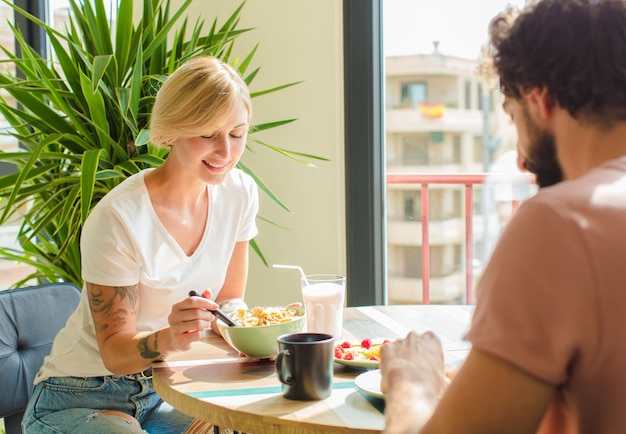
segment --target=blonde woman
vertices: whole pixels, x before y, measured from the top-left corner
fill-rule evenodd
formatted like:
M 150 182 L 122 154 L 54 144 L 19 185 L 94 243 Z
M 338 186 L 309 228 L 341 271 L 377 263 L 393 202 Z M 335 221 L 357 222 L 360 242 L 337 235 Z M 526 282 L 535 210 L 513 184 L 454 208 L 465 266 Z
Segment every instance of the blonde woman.
M 181 413 L 162 401 L 154 391 L 150 375 L 150 364 L 170 353 L 188 350 L 193 342 L 201 338 L 203 329 L 213 326 L 216 317 L 209 311 L 226 304 L 242 304 L 248 271 L 248 243 L 257 233 L 258 192 L 254 181 L 235 167 L 244 151 L 251 120 L 250 94 L 244 82 L 232 67 L 213 57 L 202 57 L 186 62 L 167 79 L 157 94 L 150 122 L 151 142 L 171 148 L 168 157 L 158 168 L 145 170 L 128 178 L 103 198 L 93 210 L 85 224 L 81 238 L 82 274 L 85 283 L 80 304 L 56 338 L 51 352 L 35 379 L 35 389 L 23 421 L 24 432 L 156 433 L 213 432 L 212 427 Z M 192 289 L 205 297 L 187 297 Z

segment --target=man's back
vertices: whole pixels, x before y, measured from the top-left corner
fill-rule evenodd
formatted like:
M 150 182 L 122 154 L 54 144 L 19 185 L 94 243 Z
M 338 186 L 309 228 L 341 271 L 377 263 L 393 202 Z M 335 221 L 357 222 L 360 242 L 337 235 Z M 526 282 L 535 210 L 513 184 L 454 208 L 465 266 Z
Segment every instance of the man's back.
M 621 407 L 626 398 L 626 377 L 622 372 L 626 362 L 626 349 L 622 336 L 626 306 L 626 230 L 626 157 L 607 162 L 580 178 L 545 189 L 522 205 L 502 236 L 478 288 L 476 313 L 468 338 L 475 347 L 505 360 L 538 379 L 555 386 L 578 424 L 581 432 L 612 433 L 626 426 L 626 414 Z M 561 426 L 543 427 L 546 432 L 563 432 L 562 420 L 550 419 Z

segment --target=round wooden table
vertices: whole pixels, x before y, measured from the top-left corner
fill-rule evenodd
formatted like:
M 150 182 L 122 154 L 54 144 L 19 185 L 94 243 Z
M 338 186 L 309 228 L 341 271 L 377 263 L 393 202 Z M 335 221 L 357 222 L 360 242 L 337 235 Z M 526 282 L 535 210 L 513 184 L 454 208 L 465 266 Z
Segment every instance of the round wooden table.
M 354 379 L 364 371 L 335 363 L 333 390 L 329 398 L 318 401 L 294 401 L 283 398 L 273 361 L 253 361 L 241 357 L 218 336 L 209 331 L 207 337 L 195 343 L 190 351 L 172 356 L 165 362 L 154 363 L 153 378 L 155 389 L 164 400 L 183 412 L 221 427 L 258 434 L 354 433 L 379 433 L 384 427 L 384 400 L 355 388 Z M 462 338 L 468 328 L 474 306 L 420 305 L 416 306 L 373 306 L 344 309 L 343 340 L 360 340 L 366 338 L 402 338 L 411 330 L 422 332 L 428 330 L 434 331 L 441 338 L 447 365 L 458 366 L 465 358 L 471 345 Z

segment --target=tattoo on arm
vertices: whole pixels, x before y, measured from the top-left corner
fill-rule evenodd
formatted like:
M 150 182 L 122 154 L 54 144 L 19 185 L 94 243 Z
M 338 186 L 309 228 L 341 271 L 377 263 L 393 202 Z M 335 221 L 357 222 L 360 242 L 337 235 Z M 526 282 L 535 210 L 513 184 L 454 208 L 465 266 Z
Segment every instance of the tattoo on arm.
M 143 358 L 152 360 L 161 356 L 161 354 L 158 350 L 158 339 L 159 333 L 158 331 L 153 335 L 149 335 L 143 338 L 141 338 L 137 344 L 137 348 L 140 354 Z M 154 336 L 154 347 L 152 350 L 149 346 L 149 340 L 150 336 Z
M 125 327 L 130 316 L 136 317 L 138 309 L 138 289 L 137 285 L 122 287 L 105 287 L 92 284 L 88 284 L 89 301 L 96 330 L 100 332 L 108 331 L 113 333 Z
M 121 331 L 129 331 L 134 330 L 134 326 L 139 309 L 138 304 L 139 294 L 137 285 L 122 287 L 110 287 L 93 284 L 88 282 L 87 284 L 88 296 L 94 324 L 97 332 L 109 336 Z M 142 358 L 152 360 L 162 356 L 158 349 L 158 340 L 159 332 L 143 337 L 138 341 L 136 346 Z M 150 345 L 150 337 L 153 336 L 153 346 Z

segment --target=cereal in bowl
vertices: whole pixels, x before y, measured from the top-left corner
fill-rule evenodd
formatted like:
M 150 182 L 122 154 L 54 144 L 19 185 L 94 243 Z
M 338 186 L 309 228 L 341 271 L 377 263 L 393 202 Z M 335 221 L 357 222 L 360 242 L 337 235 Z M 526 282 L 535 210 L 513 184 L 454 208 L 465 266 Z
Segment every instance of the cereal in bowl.
M 264 326 L 288 322 L 300 317 L 302 315 L 302 311 L 298 309 L 287 307 L 256 307 L 251 309 L 238 309 L 232 314 L 232 319 L 242 327 L 249 327 Z

